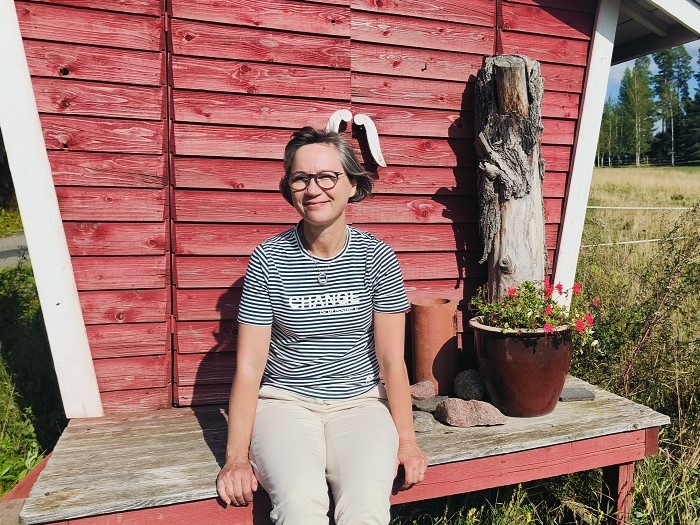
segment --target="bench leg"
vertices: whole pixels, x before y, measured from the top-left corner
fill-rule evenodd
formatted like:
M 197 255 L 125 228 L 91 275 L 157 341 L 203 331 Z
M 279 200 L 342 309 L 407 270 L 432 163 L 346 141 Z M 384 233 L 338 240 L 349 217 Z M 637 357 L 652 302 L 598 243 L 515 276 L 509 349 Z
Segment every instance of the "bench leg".
M 611 466 L 603 468 L 603 498 L 602 505 L 604 509 L 612 504 L 615 511 L 614 516 L 609 521 L 609 525 L 628 525 L 632 507 L 632 491 L 634 471 L 634 462 Z

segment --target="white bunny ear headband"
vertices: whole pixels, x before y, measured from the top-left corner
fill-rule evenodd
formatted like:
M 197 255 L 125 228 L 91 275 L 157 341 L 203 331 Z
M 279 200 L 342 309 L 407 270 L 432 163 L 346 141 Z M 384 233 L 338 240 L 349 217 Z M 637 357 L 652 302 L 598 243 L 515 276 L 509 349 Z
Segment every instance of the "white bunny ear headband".
M 341 109 L 335 111 L 330 117 L 326 126 L 326 131 L 331 131 L 338 132 L 342 121 L 348 123 L 352 122 L 365 128 L 366 135 L 368 144 L 371 154 L 378 166 L 386 167 L 386 163 L 384 159 L 381 151 L 377 129 L 370 117 L 365 114 L 357 114 L 353 116 L 351 112 L 347 109 Z

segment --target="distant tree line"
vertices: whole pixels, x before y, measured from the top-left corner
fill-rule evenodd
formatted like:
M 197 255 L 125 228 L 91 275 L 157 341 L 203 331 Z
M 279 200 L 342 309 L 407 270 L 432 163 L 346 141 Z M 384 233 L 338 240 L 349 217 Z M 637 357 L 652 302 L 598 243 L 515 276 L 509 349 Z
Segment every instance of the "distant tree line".
M 625 70 L 620 86 L 617 101 L 610 98 L 605 103 L 598 143 L 596 163 L 599 167 L 633 162 L 638 166 L 646 161 L 674 165 L 678 162 L 689 162 L 700 161 L 700 87 L 696 89 L 694 95 L 690 96 L 690 81 L 694 78 L 700 85 L 700 56 L 698 60 L 698 67 L 694 74 L 690 55 L 684 46 L 677 46 L 636 60 L 633 67 Z M 659 71 L 652 76 L 650 68 L 652 58 Z

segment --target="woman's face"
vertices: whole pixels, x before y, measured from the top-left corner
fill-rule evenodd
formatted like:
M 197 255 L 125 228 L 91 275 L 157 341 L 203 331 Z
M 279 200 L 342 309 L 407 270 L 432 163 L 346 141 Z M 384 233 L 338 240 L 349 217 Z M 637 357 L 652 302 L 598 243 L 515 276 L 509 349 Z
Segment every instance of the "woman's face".
M 350 181 L 345 173 L 337 152 L 334 146 L 326 144 L 311 144 L 300 147 L 294 156 L 291 166 L 291 173 L 316 174 L 320 172 L 334 172 L 342 174 L 333 188 L 329 189 L 321 189 L 312 177 L 306 190 L 291 190 L 293 206 L 305 221 L 311 225 L 320 226 L 328 226 L 338 221 L 345 222 L 345 211 L 349 198 L 355 194 L 356 188 L 356 183 Z

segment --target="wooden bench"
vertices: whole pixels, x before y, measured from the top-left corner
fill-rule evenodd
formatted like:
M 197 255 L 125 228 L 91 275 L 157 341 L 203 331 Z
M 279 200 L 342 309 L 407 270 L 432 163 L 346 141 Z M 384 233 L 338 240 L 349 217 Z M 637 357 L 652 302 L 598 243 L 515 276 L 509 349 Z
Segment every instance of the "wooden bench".
M 97 419 L 73 419 L 60 439 L 49 461 L 32 490 L 21 512 L 21 523 L 25 525 L 48 523 L 91 525 L 158 523 L 162 525 L 196 524 L 269 523 L 269 501 L 262 491 L 257 492 L 253 506 L 245 508 L 225 507 L 216 497 L 214 480 L 223 459 L 226 435 L 225 412 L 221 409 L 188 409 L 184 408 L 108 416 Z M 669 417 L 570 376 L 566 386 L 584 386 L 595 393 L 594 401 L 560 402 L 551 415 L 527 419 L 509 418 L 504 426 L 459 429 L 438 424 L 431 432 L 419 434 L 419 441 L 429 458 L 430 465 L 424 483 L 391 496 L 394 504 L 468 492 L 603 467 L 604 490 L 617 510 L 617 523 L 624 523 L 630 511 L 634 462 L 657 452 L 659 427 L 669 423 Z

